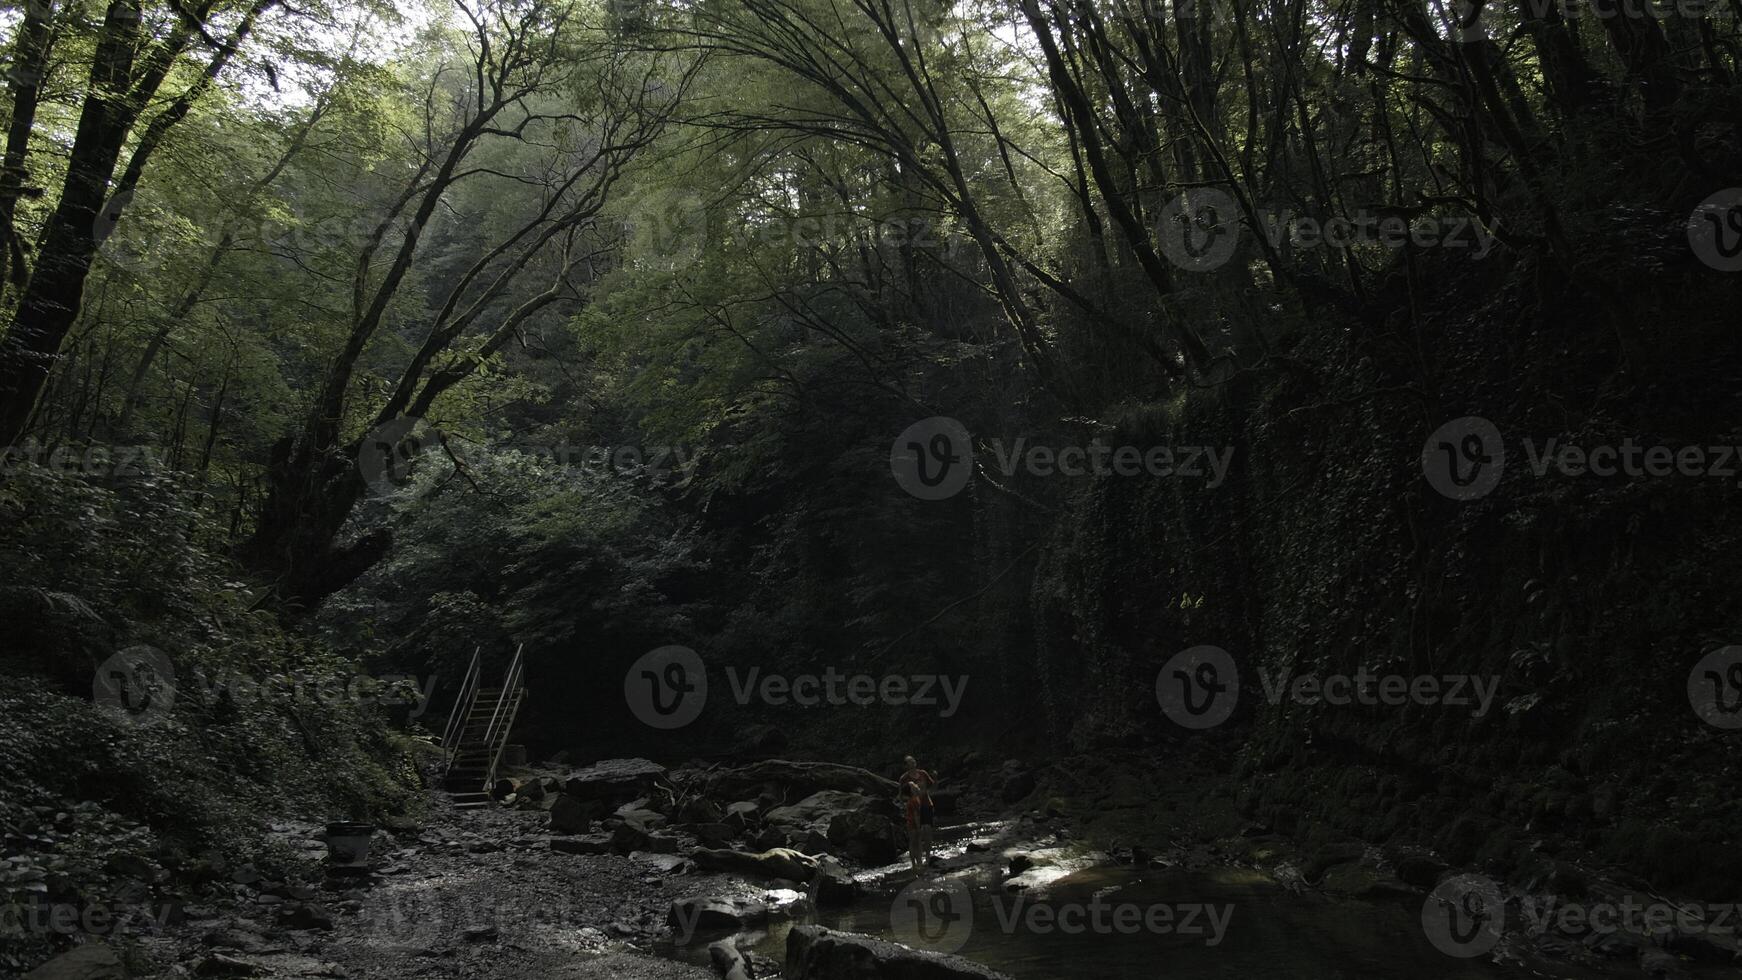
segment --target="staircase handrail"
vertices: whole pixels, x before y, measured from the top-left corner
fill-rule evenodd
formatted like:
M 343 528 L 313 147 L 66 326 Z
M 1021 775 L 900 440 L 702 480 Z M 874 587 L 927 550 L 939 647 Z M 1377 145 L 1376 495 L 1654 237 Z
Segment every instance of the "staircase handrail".
M 441 743 L 444 765 L 444 775 L 451 769 L 459 747 L 457 743 L 471 709 L 471 701 L 475 698 L 481 674 L 481 645 L 476 647 L 455 702 L 455 706 L 447 721 Z
M 493 783 L 502 750 L 505 746 L 508 730 L 518 705 L 520 683 L 523 676 L 523 658 L 524 644 L 520 644 L 507 673 L 496 708 L 487 729 L 483 743 L 486 751 L 490 753 L 490 762 L 486 777 L 486 788 Z M 502 740 L 502 745 L 496 744 L 499 736 Z

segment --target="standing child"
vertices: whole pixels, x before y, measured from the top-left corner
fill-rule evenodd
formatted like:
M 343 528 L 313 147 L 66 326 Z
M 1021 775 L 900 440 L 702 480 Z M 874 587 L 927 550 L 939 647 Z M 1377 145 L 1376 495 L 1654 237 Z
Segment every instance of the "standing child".
M 939 783 L 935 776 L 927 770 L 920 768 L 916 759 L 912 755 L 904 757 L 905 771 L 900 778 L 901 784 L 914 786 L 919 802 L 918 825 L 920 860 L 922 864 L 930 863 L 933 837 L 935 831 L 936 817 L 935 805 L 930 790 Z
M 905 815 L 909 841 L 910 866 L 917 873 L 922 868 L 922 846 L 920 817 L 921 805 L 921 794 L 918 785 L 912 782 L 905 782 L 902 786 L 902 791 L 905 798 Z

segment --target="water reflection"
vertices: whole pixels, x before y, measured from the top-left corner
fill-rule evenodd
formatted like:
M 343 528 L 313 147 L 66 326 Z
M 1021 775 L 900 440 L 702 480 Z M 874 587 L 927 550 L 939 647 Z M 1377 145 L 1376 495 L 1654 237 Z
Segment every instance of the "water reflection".
M 973 888 L 972 929 L 959 953 L 1024 980 L 1126 980 L 1130 978 L 1242 978 L 1280 975 L 1301 980 L 1394 980 L 1399 977 L 1429 977 L 1462 980 L 1535 977 L 1590 978 L 1638 974 L 1623 963 L 1612 973 L 1556 962 L 1505 963 L 1454 959 L 1435 949 L 1422 930 L 1420 900 L 1366 902 L 1291 891 L 1258 874 L 1236 869 L 1202 873 L 1121 868 L 1098 868 L 1075 873 L 1051 886 L 1043 900 L 1004 895 L 994 887 Z M 803 918 L 835 929 L 891 938 L 891 891 L 844 909 L 826 909 Z M 781 922 L 746 936 L 743 946 L 781 961 L 792 922 Z M 687 961 L 707 964 L 705 936 L 689 947 L 664 951 Z M 1144 919 L 1138 912 L 1118 913 L 1118 907 L 1147 911 L 1160 906 L 1171 911 Z M 1214 930 L 1209 906 L 1225 921 Z M 1186 911 L 1200 910 L 1188 929 Z

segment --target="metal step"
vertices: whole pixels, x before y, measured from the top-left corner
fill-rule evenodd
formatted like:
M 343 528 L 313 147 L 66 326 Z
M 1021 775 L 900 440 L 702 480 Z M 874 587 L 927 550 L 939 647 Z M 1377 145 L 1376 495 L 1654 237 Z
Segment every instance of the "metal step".
M 511 735 L 514 720 L 527 695 L 522 672 L 523 645 L 518 648 L 504 678 L 504 687 L 471 687 L 478 670 L 478 655 L 475 651 L 462 692 L 469 691 L 468 701 L 455 707 L 462 713 L 450 719 L 450 730 L 443 734 L 448 742 L 447 767 L 440 785 L 453 795 L 456 807 L 486 806 L 490 801 L 486 783 Z M 501 726 L 493 734 L 492 725 Z

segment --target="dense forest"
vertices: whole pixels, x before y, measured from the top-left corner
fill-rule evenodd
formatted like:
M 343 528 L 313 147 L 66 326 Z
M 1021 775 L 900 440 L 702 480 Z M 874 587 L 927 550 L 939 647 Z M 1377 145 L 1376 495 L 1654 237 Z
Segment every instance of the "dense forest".
M 1298 901 L 1403 902 L 1426 960 L 1384 959 L 1402 941 L 1347 904 L 1266 930 L 1269 897 L 1236 901 L 1229 947 L 1247 922 L 1307 977 L 1735 974 L 1742 860 L 1742 458 L 1742 6 L 1734 0 L 68 0 L 25 0 L 4 7 L 0 245 L 0 972 L 41 976 L 334 975 L 175 945 L 257 893 L 304 910 L 318 873 L 287 827 L 358 821 L 414 850 L 442 827 L 569 847 L 546 889 L 641 889 L 623 855 L 663 852 L 637 814 L 658 815 L 705 845 L 883 863 L 836 833 L 755 835 L 750 810 L 853 789 L 876 801 L 834 822 L 907 851 L 902 795 L 938 809 L 942 862 L 1031 851 L 1153 875 L 1242 868 Z M 699 857 L 669 880 L 651 926 L 621 908 L 577 924 L 603 937 L 563 973 L 473 936 L 428 965 L 290 945 L 360 976 L 702 976 L 659 927 Z M 1495 910 L 1641 894 L 1708 909 L 1701 928 L 1548 931 L 1450 954 L 1427 922 L 1448 881 L 1477 880 Z M 791 932 L 787 977 L 920 976 L 901 958 L 830 962 L 840 932 Z M 965 952 L 1021 977 L 1153 975 L 1158 954 L 1069 966 Z M 33 928 L 39 910 L 173 908 L 153 929 Z M 560 815 L 584 803 L 619 855 L 575 850 Z M 1172 968 L 1190 977 L 1269 967 L 1201 949 Z M 766 956 L 726 942 L 725 976 L 767 977 Z M 465 763 L 472 716 L 489 721 L 478 777 Z M 380 888 L 344 893 L 342 918 L 369 915 Z M 931 946 L 961 976 L 991 973 Z

